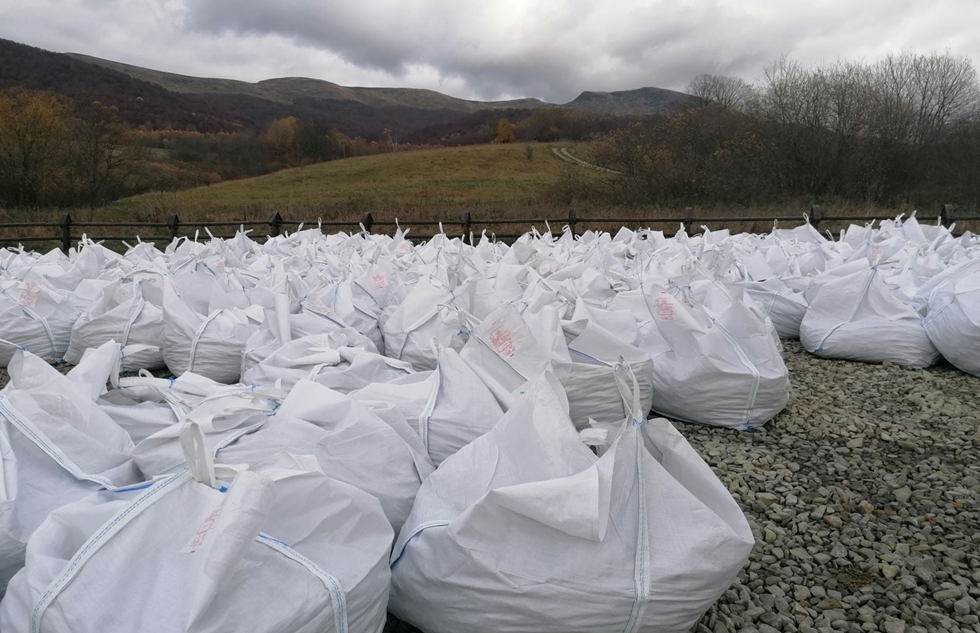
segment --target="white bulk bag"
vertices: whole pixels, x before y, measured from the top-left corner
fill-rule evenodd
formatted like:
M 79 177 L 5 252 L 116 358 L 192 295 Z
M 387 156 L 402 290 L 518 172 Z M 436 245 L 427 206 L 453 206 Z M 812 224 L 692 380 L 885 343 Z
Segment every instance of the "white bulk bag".
M 654 287 L 621 293 L 610 305 L 630 308 L 641 324 L 641 349 L 649 354 L 654 363 L 653 410 L 672 419 L 733 428 L 747 429 L 767 423 L 786 406 L 789 396 L 789 376 L 771 325 L 754 302 L 746 302 L 727 294 L 728 290 L 711 282 L 696 282 L 710 285 L 712 309 L 676 289 L 664 290 Z
M 192 399 L 186 394 L 171 394 L 173 390 L 165 387 L 160 388 L 178 421 L 195 423 L 205 436 L 212 454 L 246 434 L 256 431 L 268 421 L 279 404 L 279 400 L 250 386 L 238 385 L 227 386 L 221 385 L 189 408 L 186 403 Z M 176 472 L 186 466 L 184 452 L 180 442 L 181 424 L 170 424 L 141 440 L 133 450 L 133 458 L 142 473 L 148 478 Z M 184 385 L 189 389 L 199 386 L 207 389 L 214 382 L 201 380 L 201 385 Z
M 351 346 L 363 343 L 370 345 L 369 341 L 349 327 L 335 332 L 305 336 L 289 342 L 243 374 L 242 381 L 248 384 L 288 391 L 301 379 L 309 379 L 342 393 L 347 393 L 374 383 L 385 382 L 413 373 L 414 369 L 409 363 L 379 355 L 362 347 Z
M 0 511 L 0 595 L 13 575 L 23 564 L 24 550 L 29 537 L 52 510 L 81 498 L 102 487 L 111 488 L 127 485 L 141 480 L 131 457 L 133 445 L 126 433 L 100 411 L 95 402 L 118 360 L 118 345 L 110 342 L 91 354 L 66 377 L 31 353 L 16 352 L 9 366 L 11 382 L 0 394 Z
M 583 443 L 567 415 L 567 401 L 544 378 L 529 385 L 522 397 L 493 429 L 444 462 L 422 485 L 412 512 L 395 545 L 392 557 L 391 613 L 428 633 L 484 632 L 503 633 L 595 633 L 631 631 L 687 632 L 732 582 L 754 546 L 750 527 L 729 493 L 692 448 L 666 420 L 628 420 L 619 424 L 608 448 L 599 458 Z
M 114 282 L 114 279 L 100 279 L 84 279 L 68 296 L 76 312 L 81 315 L 87 312 L 91 306 L 98 298 L 104 288 Z
M 371 311 L 375 301 L 360 290 L 355 294 L 350 281 L 337 281 L 315 288 L 300 300 L 300 307 L 304 313 L 333 324 L 338 328 L 351 327 L 372 341 L 375 351 L 382 351 L 384 347 L 384 340 L 377 316 Z
M 369 385 L 350 395 L 360 401 L 390 403 L 400 410 L 410 425 L 416 430 L 432 462 L 436 466 L 473 440 L 491 429 L 504 414 L 493 394 L 455 350 L 447 348 L 437 351 L 437 365 L 434 371 L 388 382 Z
M 6 367 L 17 349 L 26 350 L 50 363 L 56 363 L 61 361 L 69 344 L 72 326 L 79 315 L 68 296 L 39 281 L 0 281 L 0 367 Z
M 437 362 L 430 343 L 435 338 L 440 346 L 460 350 L 466 341 L 466 313 L 482 319 L 497 308 L 500 302 L 490 283 L 479 277 L 472 277 L 454 288 L 430 278 L 421 278 L 384 324 L 385 352 L 388 356 L 409 362 L 418 371 L 434 369 Z
M 861 257 L 827 270 L 819 274 L 813 276 L 810 283 L 804 291 L 804 297 L 808 304 L 812 303 L 823 287 L 830 282 L 857 273 L 865 272 L 871 267 L 871 263 L 867 258 Z
M 97 347 L 110 340 L 114 340 L 121 345 L 121 371 L 135 371 L 141 369 L 156 369 L 164 367 L 163 351 L 161 345 L 164 333 L 164 322 L 162 306 L 162 294 L 157 286 L 132 279 L 119 279 L 103 287 L 98 297 L 78 319 L 72 329 L 70 344 L 65 354 L 66 362 L 75 364 L 79 362 L 87 349 Z
M 651 410 L 653 399 L 654 365 L 649 355 L 590 320 L 575 320 L 561 322 L 571 360 L 567 376 L 561 382 L 568 396 L 570 417 L 579 430 L 589 428 L 590 419 L 599 422 L 611 422 L 622 419 L 624 411 L 622 399 L 617 391 L 614 368 L 618 360 L 626 361 L 636 377 L 639 385 L 639 396 L 644 417 Z
M 252 368 L 293 340 L 306 336 L 344 331 L 349 344 L 373 352 L 377 353 L 377 348 L 373 342 L 355 329 L 344 325 L 336 320 L 330 319 L 313 312 L 305 312 L 290 315 L 288 301 L 285 295 L 276 295 L 276 306 L 274 310 L 265 310 L 265 316 L 263 321 L 250 336 L 245 345 L 242 360 L 242 372 L 243 376 Z
M 931 341 L 947 360 L 962 371 L 980 377 L 980 260 L 973 260 L 957 265 L 938 275 L 920 289 L 921 296 L 926 305 L 926 310 L 923 325 Z
M 256 431 L 242 436 L 216 453 L 217 459 L 229 463 L 256 464 L 277 453 L 315 456 L 322 473 L 358 488 L 377 498 L 395 533 L 399 531 L 410 511 L 420 484 L 434 470 L 424 453 L 419 454 L 388 424 L 363 405 L 339 393 L 304 379 L 298 383 L 272 418 Z
M 130 435 L 137 447 L 145 440 L 183 420 L 191 411 L 211 396 L 214 401 L 222 394 L 232 394 L 240 398 L 244 393 L 249 399 L 261 397 L 250 387 L 225 385 L 187 371 L 178 378 L 157 378 L 142 369 L 139 376 L 125 377 L 113 381 L 113 388 L 104 393 L 97 401 L 101 409 L 105 412 Z M 227 414 L 234 409 L 233 402 L 226 399 L 219 404 L 212 401 L 207 404 L 208 410 L 213 411 L 217 405 L 223 407 L 222 413 Z M 177 454 L 174 463 L 182 464 L 182 458 Z M 274 404 L 269 403 L 267 409 L 272 410 Z M 157 473 L 168 472 L 165 468 Z
M 568 396 L 571 418 L 578 429 L 588 428 L 590 419 L 600 422 L 609 422 L 621 419 L 623 414 L 623 404 L 616 388 L 612 367 L 621 359 L 626 360 L 640 381 L 641 400 L 649 410 L 652 399 L 653 364 L 649 355 L 629 342 L 633 337 L 627 328 L 625 339 L 611 333 L 597 323 L 592 315 L 597 314 L 612 327 L 625 316 L 637 332 L 636 322 L 628 311 L 589 310 L 580 299 L 570 321 L 561 321 L 557 308 L 546 305 L 536 312 L 525 311 L 523 318 L 550 362 L 550 367 L 565 389 Z
M 125 388 L 118 388 L 110 390 L 97 401 L 101 409 L 122 428 L 125 430 L 135 444 L 180 421 L 182 417 L 173 410 L 162 396 L 155 394 L 148 397 L 140 393 L 134 393 L 135 389 Z
M 46 285 L 71 294 L 84 280 L 98 278 L 105 266 L 107 257 L 119 257 L 102 246 L 84 238 L 78 248 L 72 248 L 67 256 L 57 249 L 51 251 L 41 258 L 50 264 L 31 268 L 24 277 L 25 281 Z
M 772 322 L 775 329 L 781 339 L 799 339 L 800 324 L 806 312 L 808 305 L 803 293 L 794 291 L 778 278 L 773 277 L 762 281 L 749 281 L 741 283 L 747 295 L 758 303 Z
M 922 368 L 933 364 L 939 359 L 939 353 L 924 330 L 920 315 L 908 304 L 899 299 L 876 268 L 873 267 L 827 282 L 812 300 L 801 324 L 801 342 L 808 351 L 824 358 L 870 362 L 890 361 L 899 365 Z
M 525 383 L 553 369 L 551 360 L 553 355 L 547 352 L 519 312 L 511 304 L 505 304 L 495 310 L 480 322 L 469 322 L 470 335 L 459 355 L 493 394 L 505 411 L 514 403 L 519 391 Z M 557 331 L 556 337 L 563 339 L 557 314 L 552 309 L 554 325 L 552 331 Z
M 242 352 L 250 334 L 249 317 L 245 312 L 237 308 L 214 310 L 207 314 L 202 314 L 192 309 L 182 301 L 174 284 L 169 281 L 165 284 L 164 298 L 165 333 L 164 344 L 164 356 L 167 366 L 174 375 L 178 376 L 186 372 L 193 372 L 223 383 L 236 383 L 240 378 Z
M 50 515 L 31 540 L 26 568 L 14 579 L 0 609 L 0 629 L 7 633 L 138 631 L 148 633 L 247 631 L 258 633 L 375 633 L 383 629 L 390 574 L 386 562 L 393 534 L 376 500 L 355 488 L 324 476 L 308 458 L 283 455 L 231 477 L 232 469 L 211 466 L 211 481 L 206 469 L 185 471 L 125 493 L 100 492 Z

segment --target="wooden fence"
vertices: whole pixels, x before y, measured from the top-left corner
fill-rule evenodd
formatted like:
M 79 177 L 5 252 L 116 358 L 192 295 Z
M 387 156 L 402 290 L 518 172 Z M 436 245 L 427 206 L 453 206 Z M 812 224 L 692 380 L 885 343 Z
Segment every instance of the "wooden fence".
M 543 227 L 547 224 L 558 230 L 568 226 L 574 234 L 582 227 L 616 225 L 664 226 L 683 227 L 690 234 L 696 233 L 701 225 L 722 226 L 749 223 L 790 223 L 807 221 L 817 229 L 822 225 L 887 220 L 895 216 L 825 216 L 820 206 L 813 205 L 807 215 L 752 217 L 747 216 L 731 217 L 696 217 L 690 207 L 679 217 L 579 217 L 575 210 L 569 210 L 566 216 L 545 218 L 473 218 L 470 212 L 463 213 L 457 222 L 434 220 L 400 221 L 375 219 L 369 212 L 358 221 L 299 221 L 283 219 L 277 211 L 266 221 L 183 222 L 174 214 L 165 222 L 116 222 L 74 221 L 69 213 L 64 214 L 59 222 L 40 222 L 0 223 L 0 245 L 58 242 L 65 253 L 84 235 L 95 241 L 135 241 L 141 230 L 146 238 L 171 240 L 182 236 L 192 238 L 204 228 L 209 230 L 229 227 L 267 230 L 267 236 L 276 236 L 300 226 L 321 226 L 323 231 L 392 232 L 399 226 L 407 228 L 426 227 L 430 233 L 409 235 L 415 239 L 428 239 L 441 230 L 450 235 L 466 236 L 493 227 L 496 239 L 515 239 L 525 232 L 504 232 L 511 226 L 529 230 L 532 226 Z M 956 223 L 980 221 L 980 216 L 956 215 L 954 206 L 947 204 L 942 207 L 935 220 L 946 227 Z M 34 228 L 34 235 L 10 236 L 9 230 Z M 101 234 L 99 230 L 136 229 L 124 235 L 119 231 Z M 232 235 L 214 234 L 215 237 L 230 238 Z

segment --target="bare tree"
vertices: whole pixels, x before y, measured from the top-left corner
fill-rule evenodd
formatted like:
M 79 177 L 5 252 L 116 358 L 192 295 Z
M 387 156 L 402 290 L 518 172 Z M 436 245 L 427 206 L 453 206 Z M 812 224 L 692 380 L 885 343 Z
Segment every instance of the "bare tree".
M 70 188 L 77 191 L 81 200 L 93 208 L 111 196 L 112 190 L 121 188 L 125 179 L 133 173 L 141 157 L 143 148 L 129 139 L 117 119 L 116 109 L 95 102 L 79 108 L 66 145 L 69 163 L 68 177 Z
M 751 97 L 752 87 L 749 83 L 738 77 L 707 74 L 699 74 L 687 85 L 687 92 L 698 98 L 703 105 L 714 103 L 727 108 L 741 109 L 745 106 Z
M 980 99 L 980 88 L 976 70 L 968 58 L 952 56 L 948 53 L 926 55 L 904 52 L 897 55 L 889 55 L 878 61 L 870 70 L 878 125 L 875 133 L 891 140 L 918 146 L 937 141 L 952 125 L 975 115 Z

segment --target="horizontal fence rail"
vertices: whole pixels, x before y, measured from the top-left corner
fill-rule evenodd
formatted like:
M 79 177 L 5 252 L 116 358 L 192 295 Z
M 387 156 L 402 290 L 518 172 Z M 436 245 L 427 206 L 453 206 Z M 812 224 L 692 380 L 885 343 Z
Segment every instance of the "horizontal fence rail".
M 170 216 L 166 222 L 112 222 L 74 221 L 68 213 L 63 215 L 60 222 L 28 222 L 0 223 L 0 244 L 23 244 L 37 242 L 58 242 L 65 253 L 84 235 L 94 241 L 135 241 L 140 233 L 93 235 L 87 229 L 150 229 L 164 234 L 145 236 L 150 240 L 200 237 L 201 228 L 209 230 L 225 227 L 268 230 L 267 236 L 273 237 L 299 226 L 316 226 L 326 231 L 341 230 L 386 233 L 402 228 L 428 227 L 431 232 L 424 234 L 409 234 L 414 239 L 430 239 L 441 230 L 450 235 L 467 236 L 495 226 L 552 227 L 562 230 L 567 226 L 575 235 L 581 227 L 609 225 L 672 225 L 681 227 L 689 234 L 694 234 L 704 225 L 730 225 L 740 223 L 807 223 L 819 229 L 821 225 L 845 222 L 868 222 L 894 219 L 895 215 L 839 216 L 825 216 L 820 206 L 812 205 L 806 215 L 786 216 L 696 217 L 691 208 L 686 209 L 682 217 L 580 217 L 573 208 L 564 217 L 536 218 L 475 218 L 468 212 L 463 213 L 458 221 L 435 220 L 376 220 L 369 212 L 359 220 L 302 221 L 286 220 L 277 211 L 266 221 L 206 221 L 184 222 L 176 215 Z M 935 217 L 938 223 L 948 227 L 960 222 L 979 222 L 980 216 L 957 215 L 953 205 L 946 204 Z M 9 236 L 8 229 L 53 229 L 48 235 Z M 524 232 L 494 232 L 493 237 L 500 239 L 517 239 Z M 233 235 L 211 233 L 207 237 L 230 239 Z

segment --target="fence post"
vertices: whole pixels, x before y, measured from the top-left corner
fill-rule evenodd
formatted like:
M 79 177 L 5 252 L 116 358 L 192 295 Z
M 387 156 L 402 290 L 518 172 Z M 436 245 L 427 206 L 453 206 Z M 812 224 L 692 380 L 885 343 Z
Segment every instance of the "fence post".
M 269 236 L 274 237 L 279 236 L 283 220 L 279 212 L 277 210 L 270 218 L 268 222 L 270 226 Z
M 694 223 L 693 208 L 691 207 L 686 207 L 684 211 L 684 215 L 683 226 L 685 232 L 689 235 L 691 234 L 691 230 Z
M 170 231 L 171 241 L 175 240 L 178 238 L 180 226 L 180 222 L 179 218 L 176 214 L 172 214 L 168 219 L 166 223 Z
M 69 213 L 64 213 L 60 221 L 61 232 L 62 250 L 67 255 L 71 247 L 72 238 L 71 235 L 71 229 L 72 219 Z
M 363 227 L 364 231 L 370 233 L 373 223 L 373 218 L 372 214 L 368 211 L 363 217 L 360 222 Z
M 810 209 L 809 218 L 809 222 L 815 229 L 819 229 L 819 225 L 823 218 L 822 214 L 822 210 L 821 206 L 817 205 L 811 205 Z
M 952 218 L 954 209 L 954 205 L 950 204 L 944 204 L 941 210 L 939 218 L 942 226 L 948 227 L 952 221 Z
M 461 217 L 462 238 L 465 242 L 466 236 L 470 235 L 471 231 L 472 220 L 471 213 L 467 211 L 463 213 Z
M 573 237 L 576 235 L 576 231 L 577 215 L 575 209 L 569 209 L 567 221 Z

